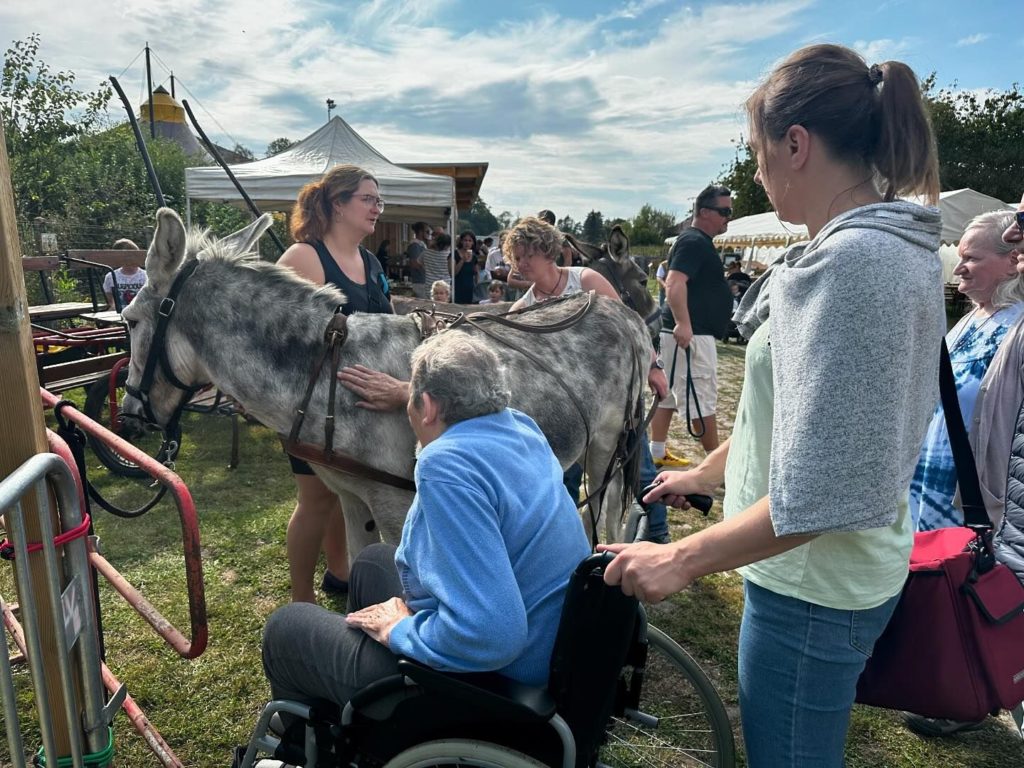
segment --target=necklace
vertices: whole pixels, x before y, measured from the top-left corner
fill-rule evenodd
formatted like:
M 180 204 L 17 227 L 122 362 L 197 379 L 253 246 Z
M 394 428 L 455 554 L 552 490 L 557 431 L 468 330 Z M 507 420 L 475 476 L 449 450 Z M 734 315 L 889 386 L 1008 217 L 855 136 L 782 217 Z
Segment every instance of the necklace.
M 979 309 L 976 306 L 967 317 L 964 326 L 953 342 L 950 348 L 951 352 L 955 351 L 979 335 L 981 331 L 1002 309 L 997 309 L 993 311 L 979 323 L 974 324 L 974 319 Z
M 561 283 L 563 277 L 566 273 L 562 270 L 558 268 L 558 276 L 554 285 L 551 290 L 547 290 L 541 289 L 540 292 L 544 295 L 550 297 L 554 297 L 558 288 Z

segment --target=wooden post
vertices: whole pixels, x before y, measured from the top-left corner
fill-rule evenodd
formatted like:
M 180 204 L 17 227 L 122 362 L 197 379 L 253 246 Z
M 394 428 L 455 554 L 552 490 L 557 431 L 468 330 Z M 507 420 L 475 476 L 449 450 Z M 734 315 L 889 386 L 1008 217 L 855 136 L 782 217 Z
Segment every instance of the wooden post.
M 0 121 L 0 359 L 3 363 L 0 367 L 0 478 L 5 477 L 32 456 L 48 450 L 29 320 L 10 173 L 3 126 Z M 65 716 L 64 701 L 57 664 L 56 633 L 65 631 L 52 625 L 51 606 L 45 587 L 46 582 L 43 552 L 29 555 L 32 587 L 35 593 L 41 629 L 47 692 L 45 699 L 36 691 L 37 708 L 45 707 L 54 715 L 53 719 L 58 756 L 47 755 L 48 764 L 56 765 L 58 757 L 68 755 L 71 749 Z M 26 534 L 30 542 L 40 540 L 39 507 L 33 493 L 25 497 L 22 506 L 25 516 Z M 51 504 L 54 531 L 60 531 L 55 506 Z M 74 679 L 80 679 L 80 671 L 75 669 Z M 19 600 L 24 587 L 18 584 Z

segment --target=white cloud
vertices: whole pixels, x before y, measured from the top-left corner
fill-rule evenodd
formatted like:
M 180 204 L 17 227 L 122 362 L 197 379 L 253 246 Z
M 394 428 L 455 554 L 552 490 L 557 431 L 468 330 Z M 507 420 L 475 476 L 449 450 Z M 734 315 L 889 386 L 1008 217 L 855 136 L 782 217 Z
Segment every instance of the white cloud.
M 858 40 L 853 43 L 852 47 L 862 55 L 869 65 L 889 60 L 898 59 L 905 56 L 917 43 L 916 38 L 907 37 L 897 40 L 885 38 L 867 41 L 863 40 Z
M 956 47 L 963 47 L 972 46 L 983 42 L 991 37 L 991 35 L 984 33 L 976 33 L 959 39 L 956 43 Z
M 692 196 L 729 162 L 745 122 L 742 105 L 758 77 L 787 49 L 812 34 L 803 23 L 810 11 L 823 7 L 814 0 L 764 0 L 690 8 L 678 0 L 625 0 L 575 18 L 557 10 L 558 3 L 495 12 L 492 25 L 468 31 L 451 22 L 475 0 L 182 0 L 171 5 L 129 0 L 101 3 L 72 0 L 8 0 L 0 6 L 0 26 L 10 38 L 22 38 L 36 28 L 43 32 L 41 58 L 54 68 L 74 70 L 85 89 L 131 62 L 147 39 L 176 76 L 207 131 L 221 144 L 239 140 L 260 154 L 271 139 L 282 136 L 297 139 L 313 131 L 326 116 L 325 98 L 337 101 L 337 113 L 393 161 L 485 161 L 491 164 L 481 193 L 496 209 L 530 211 L 546 206 L 581 219 L 593 207 L 610 216 L 631 215 L 645 202 L 681 214 Z M 857 42 L 870 62 L 899 55 L 915 45 L 912 37 Z M 120 78 L 133 99 L 141 97 L 141 60 Z

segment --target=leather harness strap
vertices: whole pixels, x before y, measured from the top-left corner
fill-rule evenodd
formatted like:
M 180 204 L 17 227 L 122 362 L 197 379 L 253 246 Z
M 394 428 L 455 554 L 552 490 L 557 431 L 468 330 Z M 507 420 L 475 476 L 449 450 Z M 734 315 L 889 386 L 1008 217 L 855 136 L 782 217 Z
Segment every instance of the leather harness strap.
M 325 421 L 325 443 L 323 451 L 328 459 L 333 452 L 333 444 L 335 420 L 335 400 L 337 381 L 336 373 L 340 359 L 340 351 L 348 337 L 347 318 L 341 311 L 341 307 L 337 307 L 328 324 L 324 334 L 325 346 L 320 356 L 314 359 L 306 389 L 296 413 L 296 417 L 286 443 L 298 445 L 298 437 L 305 418 L 306 412 L 321 371 L 329 355 L 332 361 L 328 401 L 328 414 Z
M 314 362 L 304 396 L 299 406 L 288 438 L 282 440 L 285 450 L 295 457 L 311 463 L 330 467 L 349 475 L 358 476 L 405 490 L 416 491 L 414 481 L 372 467 L 351 457 L 333 450 L 337 372 L 340 361 L 340 350 L 347 338 L 347 318 L 338 307 L 325 332 L 325 349 Z M 593 307 L 595 292 L 586 293 L 586 302 L 569 316 L 552 324 L 536 325 L 511 319 L 509 315 L 522 316 L 542 306 L 548 307 L 575 297 L 562 297 L 503 315 L 482 312 L 470 313 L 446 313 L 431 309 L 418 309 L 410 313 L 418 318 L 422 339 L 448 329 L 468 325 L 500 343 L 517 351 L 551 376 L 567 394 L 582 419 L 586 435 L 585 445 L 589 446 L 591 438 L 589 421 L 577 394 L 547 362 L 535 354 L 486 327 L 484 322 L 491 322 L 526 333 L 542 334 L 559 332 L 575 326 Z M 297 441 L 317 381 L 328 355 L 332 361 L 324 448 Z M 615 472 L 615 458 L 612 459 L 603 482 L 578 505 L 582 507 L 602 495 Z M 619 459 L 625 464 L 631 457 L 638 446 L 634 446 Z M 657 406 L 656 401 L 643 424 L 649 424 Z
M 352 476 L 361 477 L 404 490 L 415 492 L 416 488 L 415 484 L 412 480 L 377 469 L 344 454 L 336 452 L 327 455 L 323 448 L 311 444 L 294 442 L 290 440 L 281 440 L 287 453 L 308 463 L 326 466 Z

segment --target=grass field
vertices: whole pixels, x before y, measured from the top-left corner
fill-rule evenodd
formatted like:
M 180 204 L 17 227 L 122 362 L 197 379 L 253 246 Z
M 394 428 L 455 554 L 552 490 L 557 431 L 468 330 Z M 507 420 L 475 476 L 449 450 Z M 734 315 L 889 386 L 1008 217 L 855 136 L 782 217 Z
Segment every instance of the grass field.
M 180 661 L 108 587 L 101 588 L 108 663 L 187 767 L 228 766 L 232 746 L 244 742 L 268 693 L 259 658 L 261 629 L 270 611 L 288 600 L 288 576 L 284 550 L 285 526 L 294 502 L 292 481 L 276 437 L 263 427 L 243 426 L 241 466 L 228 470 L 230 423 L 226 418 L 187 416 L 184 423 L 185 441 L 177 469 L 190 488 L 199 511 L 210 631 L 209 649 L 196 661 Z M 1024 765 L 1024 746 L 1011 732 L 1009 718 L 991 719 L 982 730 L 950 739 L 924 740 L 906 731 L 893 713 L 858 706 L 854 713 L 847 754 L 849 768 L 936 766 L 994 768 Z M 653 609 L 653 622 L 669 633 L 705 666 L 730 710 L 739 740 L 735 667 L 737 636 L 742 604 L 741 579 L 733 572 L 710 577 Z M 120 520 L 97 510 L 96 523 L 105 555 L 177 625 L 187 631 L 187 608 L 178 521 L 171 504 L 163 503 L 139 520 Z M 742 381 L 743 347 L 720 344 L 720 422 L 724 438 L 729 433 Z M 117 767 L 158 765 L 122 715 L 116 721 Z M 91 478 L 105 492 L 124 502 L 146 498 L 146 487 L 115 480 L 88 454 Z M 677 539 L 709 523 L 697 514 L 673 511 L 671 521 Z M 700 449 L 677 420 L 671 435 L 672 447 L 696 457 Z M 17 672 L 23 722 L 34 721 L 26 670 Z M 0 595 L 14 599 L 9 568 L 0 569 Z M 38 734 L 28 730 L 25 742 L 38 746 Z M 321 604 L 342 609 L 343 604 L 321 596 Z M 8 765 L 8 756 L 0 751 L 0 765 Z M 709 522 L 721 515 L 717 503 Z

